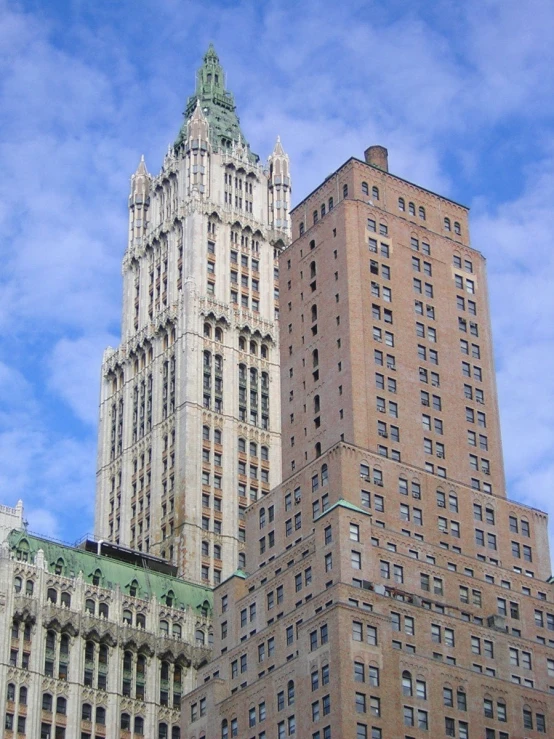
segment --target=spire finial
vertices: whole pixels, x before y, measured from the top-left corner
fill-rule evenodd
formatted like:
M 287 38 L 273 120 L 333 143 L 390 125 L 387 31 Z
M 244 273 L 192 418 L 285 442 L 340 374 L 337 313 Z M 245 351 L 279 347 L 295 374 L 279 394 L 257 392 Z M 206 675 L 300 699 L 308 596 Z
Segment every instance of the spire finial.
M 285 155 L 284 149 L 283 148 L 281 142 L 280 136 L 278 134 L 275 146 L 273 152 L 274 155 Z

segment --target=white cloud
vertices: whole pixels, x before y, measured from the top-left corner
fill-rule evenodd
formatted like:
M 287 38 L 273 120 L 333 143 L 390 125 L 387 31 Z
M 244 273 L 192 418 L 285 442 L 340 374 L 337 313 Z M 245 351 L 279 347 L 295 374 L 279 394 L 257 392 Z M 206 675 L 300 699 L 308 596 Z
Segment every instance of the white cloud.
M 0 389 L 8 393 L 8 403 L 0 412 L 0 494 L 9 503 L 23 496 L 34 519 L 51 532 L 67 530 L 69 501 L 80 501 L 71 521 L 89 527 L 94 487 L 95 430 L 101 342 L 117 344 L 121 289 L 120 263 L 126 240 L 126 200 L 129 177 L 143 150 L 153 172 L 180 126 L 186 95 L 193 92 L 194 71 L 209 40 L 214 39 L 237 100 L 245 134 L 264 159 L 279 132 L 291 157 L 295 200 L 300 199 L 350 156 L 361 157 L 368 144 L 388 145 L 392 172 L 449 196 L 474 201 L 473 244 L 488 256 L 505 453 L 511 494 L 551 510 L 553 395 L 547 378 L 552 375 L 552 236 L 549 208 L 554 195 L 552 145 L 546 129 L 552 112 L 554 7 L 549 1 L 471 0 L 465 3 L 369 3 L 364 0 L 304 0 L 301 11 L 293 0 L 228 3 L 161 0 L 138 5 L 130 17 L 115 3 L 100 12 L 94 4 L 70 3 L 63 17 L 47 6 L 39 13 L 22 12 L 19 5 L 0 0 L 0 127 L 0 260 Z

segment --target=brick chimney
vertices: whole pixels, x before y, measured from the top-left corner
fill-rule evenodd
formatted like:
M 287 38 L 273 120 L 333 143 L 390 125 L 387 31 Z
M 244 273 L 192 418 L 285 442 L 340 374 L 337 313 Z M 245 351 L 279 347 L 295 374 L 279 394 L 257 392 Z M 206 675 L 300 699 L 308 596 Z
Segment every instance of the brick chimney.
M 388 173 L 388 150 L 384 147 L 377 145 L 375 146 L 371 146 L 365 150 L 364 155 L 366 163 L 382 170 Z

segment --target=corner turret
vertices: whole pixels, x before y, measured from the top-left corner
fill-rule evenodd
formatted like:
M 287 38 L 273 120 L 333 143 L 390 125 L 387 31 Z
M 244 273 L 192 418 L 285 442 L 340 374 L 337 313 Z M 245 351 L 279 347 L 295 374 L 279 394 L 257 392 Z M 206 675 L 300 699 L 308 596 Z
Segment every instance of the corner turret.
M 278 135 L 274 149 L 268 160 L 269 173 L 268 184 L 269 195 L 268 200 L 268 217 L 270 226 L 276 231 L 280 231 L 290 237 L 290 224 L 289 215 L 291 187 L 289 157 L 285 152 Z
M 140 244 L 145 233 L 148 220 L 148 212 L 150 201 L 151 176 L 148 171 L 145 164 L 144 155 L 142 155 L 137 169 L 131 178 L 131 189 L 129 197 L 129 246 Z

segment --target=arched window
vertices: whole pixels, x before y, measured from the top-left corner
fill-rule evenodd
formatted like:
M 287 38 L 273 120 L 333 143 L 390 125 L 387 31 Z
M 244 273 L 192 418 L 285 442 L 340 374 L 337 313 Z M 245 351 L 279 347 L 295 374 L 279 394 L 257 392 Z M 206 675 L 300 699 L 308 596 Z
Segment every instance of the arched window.
M 129 595 L 133 597 L 136 597 L 138 593 L 139 589 L 138 581 L 135 579 L 130 583 L 129 588 Z
M 314 413 L 319 413 L 320 411 L 320 397 L 319 395 L 315 395 L 314 398 Z
M 131 725 L 130 716 L 128 713 L 124 712 L 121 714 L 120 721 L 120 728 L 123 730 L 129 730 L 131 729 Z
M 164 635 L 168 635 L 169 631 L 169 626 L 168 621 L 164 620 L 160 620 L 159 626 L 160 630 L 160 633 Z
M 321 206 L 320 211 L 322 219 L 324 217 L 326 212 L 326 207 L 324 202 Z
M 99 586 L 101 583 L 102 574 L 100 569 L 97 569 L 94 573 L 92 578 L 92 582 L 94 586 Z
M 96 723 L 99 725 L 105 725 L 105 720 L 106 712 L 104 707 L 100 706 L 96 708 Z
M 64 566 L 64 562 L 63 558 L 60 557 L 57 561 L 55 565 L 54 570 L 56 574 L 62 574 L 63 572 Z
M 317 304 L 316 306 L 315 304 L 311 306 L 311 318 L 312 322 L 318 321 L 317 320 L 318 315 L 317 312 Z
M 348 186 L 349 185 L 345 184 L 343 186 L 343 198 L 346 198 L 348 195 Z
M 57 698 L 56 707 L 56 712 L 57 714 L 66 715 L 67 709 L 67 702 L 65 698 L 60 696 Z
M 426 220 L 426 215 L 425 208 L 421 206 L 418 208 L 418 212 L 420 219 L 425 220 Z
M 202 556 L 208 557 L 210 554 L 210 545 L 208 541 L 207 540 L 203 540 L 201 546 Z
M 454 222 L 454 231 L 456 235 L 460 235 L 461 234 L 461 230 L 460 223 L 458 222 Z
M 166 723 L 162 721 L 159 725 L 158 734 L 158 739 L 168 739 L 168 727 Z
M 204 368 L 208 369 L 209 368 L 211 367 L 211 353 L 207 350 L 203 352 L 203 362 Z
M 210 323 L 206 322 L 204 324 L 204 336 L 208 338 L 211 337 L 212 328 Z
M 100 603 L 99 606 L 99 613 L 100 617 L 107 618 L 109 617 L 109 607 L 107 603 Z
M 62 592 L 61 597 L 61 605 L 68 608 L 71 606 L 71 597 L 70 593 L 66 592 Z
M 321 470 L 321 482 L 322 486 L 328 484 L 329 477 L 328 476 L 328 468 L 327 464 L 323 464 Z
M 318 212 L 319 211 L 315 210 L 313 212 L 313 222 L 314 224 L 318 222 Z
M 320 457 L 322 452 L 321 449 L 321 443 L 319 442 L 318 441 L 315 445 L 315 454 L 316 458 Z
M 405 211 L 405 202 L 404 198 L 400 197 L 398 199 L 398 207 L 400 211 Z
M 15 684 L 11 683 L 10 682 L 7 686 L 7 692 L 6 697 L 7 701 L 11 701 L 11 702 L 15 701 Z
M 181 638 L 182 634 L 182 628 L 180 624 L 176 623 L 175 622 L 172 626 L 172 634 L 174 638 Z
M 259 528 L 261 529 L 265 527 L 266 521 L 266 512 L 265 508 L 261 508 L 259 512 Z
M 375 200 L 379 200 L 380 196 L 378 187 L 374 186 L 372 188 L 372 198 Z
M 244 552 L 240 552 L 238 556 L 238 568 L 242 570 L 244 570 L 246 566 L 246 556 Z
M 334 202 L 333 197 L 330 197 L 328 201 L 328 211 L 329 211 L 333 210 L 334 204 Z
M 311 278 L 315 278 L 316 274 L 316 270 L 317 270 L 315 261 L 312 261 L 310 264 L 310 276 Z
M 412 678 L 410 672 L 404 671 L 402 674 L 402 692 L 404 696 L 412 696 L 413 692 L 412 683 Z
M 262 344 L 261 347 L 261 357 L 263 358 L 267 358 L 268 356 L 268 348 L 266 344 Z
M 228 723 L 227 719 L 224 719 L 221 724 L 221 739 L 229 739 L 228 727 Z
M 240 338 L 239 336 L 239 349 L 243 351 L 247 350 L 246 349 L 246 342 L 245 338 L 241 336 Z
M 48 630 L 46 636 L 46 649 L 49 650 L 53 650 L 55 649 L 56 641 L 56 632 L 52 630 Z
M 108 663 L 108 646 L 102 643 L 99 647 L 99 663 L 107 665 Z
M 409 215 L 414 216 L 415 216 L 415 206 L 413 202 L 409 202 L 408 207 Z
M 246 453 L 246 441 L 243 437 L 239 437 L 238 442 L 238 451 L 242 453 Z
M 69 653 L 70 639 L 68 634 L 62 634 L 60 638 L 60 656 L 67 656 Z
M 22 578 L 18 576 L 17 575 L 14 579 L 14 589 L 16 593 L 20 593 L 22 589 Z
M 302 236 L 304 233 L 305 228 L 304 223 L 305 222 L 301 222 L 299 225 L 299 236 Z
M 205 634 L 203 630 L 199 629 L 198 628 L 195 632 L 195 637 L 196 645 L 201 646 L 205 645 Z
M 262 461 L 268 461 L 269 457 L 269 451 L 267 446 L 263 445 L 261 446 L 260 455 Z
M 26 595 L 33 595 L 34 589 L 34 582 L 31 580 L 27 580 L 26 583 Z
M 172 730 L 171 739 L 180 739 L 181 736 L 180 727 L 176 725 L 172 727 Z
M 90 613 L 88 614 L 94 615 L 95 613 L 95 601 L 92 599 L 86 599 L 85 604 L 85 612 Z
M 141 613 L 137 613 L 136 618 L 136 626 L 139 628 L 146 628 L 146 618 L 145 614 Z
M 172 607 L 174 603 L 175 597 L 173 590 L 169 590 L 165 598 L 166 605 L 170 607 Z
M 87 703 L 83 703 L 82 707 L 81 716 L 81 720 L 89 722 L 92 721 L 92 708 L 91 704 Z
M 143 735 L 144 733 L 144 720 L 142 717 L 138 716 L 136 718 L 135 716 L 134 727 L 134 733 L 139 735 Z
M 366 196 L 369 194 L 369 190 L 368 185 L 366 182 L 362 182 L 361 185 L 362 194 Z
M 319 357 L 318 350 L 314 349 L 312 353 L 312 358 L 313 368 L 317 368 L 319 363 Z
M 250 442 L 249 449 L 250 456 L 254 457 L 258 457 L 257 450 L 257 444 L 254 442 Z
M 257 344 L 255 341 L 251 341 L 250 344 L 250 353 L 256 355 L 257 355 Z
M 467 711 L 467 699 L 465 691 L 460 688 L 457 691 L 457 706 L 458 710 Z
M 123 664 L 123 669 L 126 671 L 130 671 L 132 668 L 133 660 L 133 656 L 132 652 L 128 651 L 124 651 Z
M 19 703 L 23 705 L 27 705 L 27 700 L 28 690 L 26 686 L 21 686 L 19 692 Z
M 47 601 L 52 602 L 50 603 L 56 604 L 57 602 L 57 590 L 54 588 L 48 588 L 47 593 Z
M 216 327 L 215 332 L 215 340 L 219 342 L 223 341 L 223 332 L 221 328 L 220 327 Z
M 293 680 L 289 680 L 287 686 L 287 697 L 288 705 L 290 705 L 294 704 L 295 698 L 295 689 L 294 682 Z
M 46 712 L 52 712 L 53 703 L 53 699 L 51 694 L 47 693 L 44 693 L 42 697 L 42 710 Z
M 444 227 L 446 231 L 450 232 L 451 230 L 451 222 L 449 218 L 445 217 L 444 220 Z
M 123 612 L 123 623 L 128 625 L 132 625 L 132 611 L 126 608 Z

